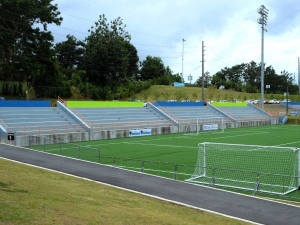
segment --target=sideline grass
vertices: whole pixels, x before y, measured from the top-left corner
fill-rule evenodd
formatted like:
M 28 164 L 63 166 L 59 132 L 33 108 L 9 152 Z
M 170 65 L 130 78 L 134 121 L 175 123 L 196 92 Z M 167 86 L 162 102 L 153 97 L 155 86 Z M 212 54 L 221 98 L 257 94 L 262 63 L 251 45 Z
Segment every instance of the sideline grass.
M 0 224 L 29 225 L 71 224 L 110 225 L 114 224 L 125 225 L 129 224 L 133 225 L 137 224 L 150 225 L 156 224 L 165 225 L 183 224 L 200 225 L 204 224 L 225 225 L 245 225 L 249 223 L 178 205 L 166 202 L 141 195 L 123 190 L 57 173 L 17 163 L 2 159 L 0 159 Z

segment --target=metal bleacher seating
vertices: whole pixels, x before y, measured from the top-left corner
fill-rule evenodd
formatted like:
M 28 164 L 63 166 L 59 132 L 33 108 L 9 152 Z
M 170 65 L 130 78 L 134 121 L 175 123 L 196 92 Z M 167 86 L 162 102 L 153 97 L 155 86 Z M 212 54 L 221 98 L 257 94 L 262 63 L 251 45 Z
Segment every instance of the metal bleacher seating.
M 74 119 L 62 109 L 57 107 L 0 107 L 0 118 L 5 126 L 8 132 L 14 132 L 18 135 L 32 134 L 33 135 L 39 134 L 56 133 L 77 132 L 80 130 L 85 129 L 81 124 Z
M 230 116 L 236 120 L 240 120 L 259 119 L 265 119 L 271 117 L 271 116 L 264 112 L 252 106 L 234 107 L 226 106 L 223 107 L 218 107 L 219 109 Z
M 206 119 L 221 117 L 224 117 L 224 115 L 223 115 L 217 111 L 209 107 L 205 106 L 194 106 L 190 107 L 186 106 L 180 106 L 176 107 L 172 106 L 168 107 L 169 106 L 165 106 L 163 111 L 167 114 L 168 114 L 172 117 L 176 118 L 176 120 L 193 119 L 197 118 Z
M 134 129 L 144 127 L 153 127 L 167 125 L 167 126 L 172 125 L 172 122 L 160 113 L 154 110 L 150 107 L 146 106 L 147 107 L 110 107 L 88 108 L 74 108 L 78 113 L 88 121 L 93 129 L 110 129 L 112 128 L 117 129 L 118 127 L 124 129 Z

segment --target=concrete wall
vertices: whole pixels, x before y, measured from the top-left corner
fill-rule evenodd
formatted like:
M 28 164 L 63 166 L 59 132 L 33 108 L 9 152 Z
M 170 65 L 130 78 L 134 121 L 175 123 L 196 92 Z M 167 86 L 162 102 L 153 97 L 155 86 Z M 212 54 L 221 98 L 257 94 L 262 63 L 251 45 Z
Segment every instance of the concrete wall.
M 91 132 L 73 133 L 56 134 L 52 135 L 30 136 L 19 136 L 15 137 L 15 141 L 12 142 L 13 145 L 22 146 L 44 145 L 44 141 L 50 140 L 54 141 L 51 143 L 60 142 L 72 142 L 89 141 L 106 139 L 121 138 L 125 138 L 129 137 L 129 130 L 109 130 L 105 131 L 95 131 Z M 151 129 L 153 135 L 169 134 L 174 133 L 178 133 L 178 126 L 173 126 L 171 127 L 160 127 Z M 0 141 L 3 143 L 10 143 L 4 138 Z

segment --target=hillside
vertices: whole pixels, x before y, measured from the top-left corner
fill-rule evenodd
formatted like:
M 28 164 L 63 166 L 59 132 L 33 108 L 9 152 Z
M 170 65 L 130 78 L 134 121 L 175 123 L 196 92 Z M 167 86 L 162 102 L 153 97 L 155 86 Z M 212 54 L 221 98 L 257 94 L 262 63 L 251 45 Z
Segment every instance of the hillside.
M 182 100 L 187 99 L 193 101 L 202 99 L 202 87 L 178 87 L 162 85 L 154 85 L 149 89 L 141 92 L 131 97 L 139 100 L 148 101 L 161 100 L 165 101 L 173 99 L 178 100 Z M 232 99 L 237 99 L 241 101 L 244 101 L 248 99 L 260 99 L 260 93 L 252 93 L 238 92 L 230 90 L 220 90 L 213 87 L 209 87 L 204 89 L 204 97 L 205 101 L 218 101 L 223 100 L 232 101 Z M 264 97 L 267 100 L 273 99 L 284 100 L 283 92 L 282 94 L 265 94 Z M 300 101 L 300 95 L 290 95 L 289 98 L 293 101 Z

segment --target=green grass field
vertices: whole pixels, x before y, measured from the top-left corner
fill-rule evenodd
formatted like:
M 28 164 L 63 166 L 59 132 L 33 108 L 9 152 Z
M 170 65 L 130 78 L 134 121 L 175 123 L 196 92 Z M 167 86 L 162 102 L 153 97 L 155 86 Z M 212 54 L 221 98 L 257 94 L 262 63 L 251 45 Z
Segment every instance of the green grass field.
M 291 147 L 300 148 L 300 142 L 299 138 L 300 126 L 294 125 L 276 125 L 272 126 L 266 126 L 231 129 L 226 129 L 224 133 L 216 132 L 202 132 L 198 135 L 185 135 L 181 133 L 177 134 L 124 138 L 75 143 L 64 143 L 40 146 L 33 146 L 32 148 L 48 152 L 91 161 L 106 164 L 114 165 L 129 169 L 145 172 L 169 178 L 175 178 L 179 180 L 185 180 L 191 178 L 194 171 L 198 155 L 198 144 L 205 142 L 236 144 L 287 147 Z M 292 175 L 291 167 L 286 168 L 286 161 L 284 154 L 274 151 L 274 154 L 253 151 L 254 156 L 253 160 L 240 154 L 242 151 L 227 151 L 210 156 L 211 163 L 207 163 L 207 172 L 210 168 L 207 178 L 211 179 L 213 171 L 212 169 L 219 167 L 217 176 L 228 176 L 229 170 L 223 172 L 220 168 L 224 168 L 231 169 L 230 179 L 240 179 L 236 175 L 245 177 L 251 176 L 249 184 L 252 188 L 256 183 L 252 180 L 257 177 L 258 172 L 267 174 L 281 174 L 277 177 L 268 175 L 261 176 L 262 185 L 264 185 L 263 181 L 278 179 L 277 183 L 283 183 L 283 186 L 287 186 L 292 182 L 290 178 L 285 180 L 282 174 Z M 284 162 L 281 164 L 275 165 L 270 161 L 272 158 Z M 277 187 L 270 192 L 286 192 L 281 187 Z M 226 166 L 220 162 L 215 164 L 220 160 L 227 161 Z M 242 170 L 248 171 L 245 173 L 241 173 Z M 238 172 L 232 172 L 232 170 L 238 170 Z M 244 188 L 249 188 L 246 184 Z M 227 162 L 232 160 L 231 164 Z M 299 168 L 293 168 L 295 171 Z

